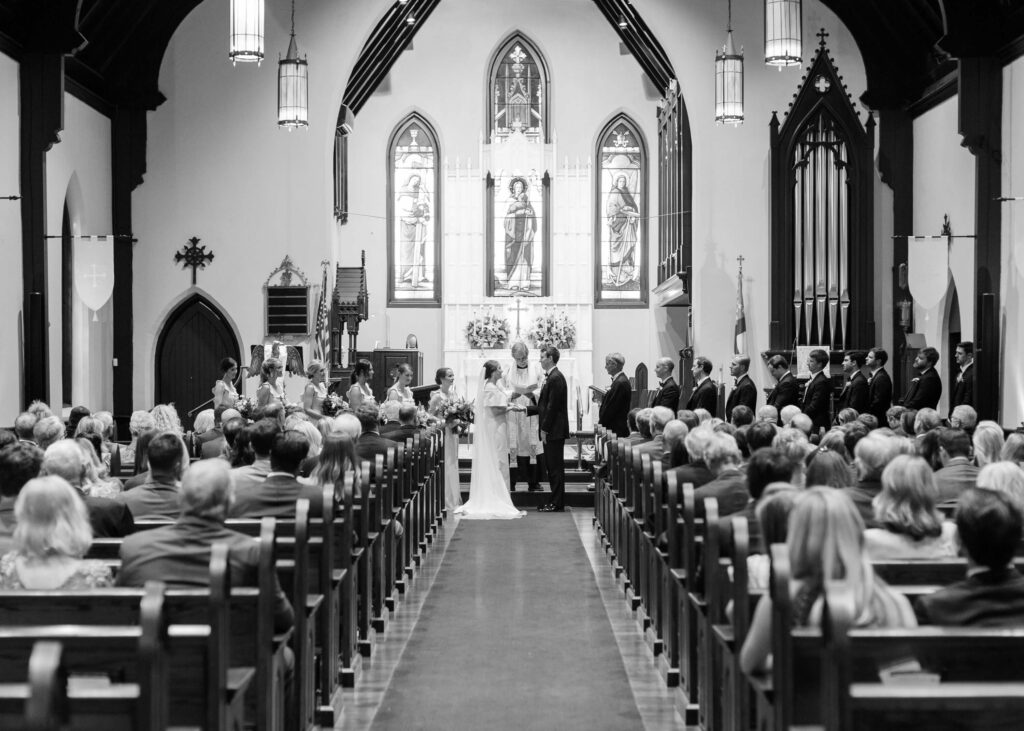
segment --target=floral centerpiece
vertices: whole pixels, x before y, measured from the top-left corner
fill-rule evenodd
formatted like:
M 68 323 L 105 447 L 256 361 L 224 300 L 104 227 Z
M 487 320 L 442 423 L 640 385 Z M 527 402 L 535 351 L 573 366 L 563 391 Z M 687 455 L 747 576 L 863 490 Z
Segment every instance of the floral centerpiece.
M 473 402 L 468 402 L 461 396 L 447 402 L 442 410 L 441 415 L 447 425 L 451 427 L 454 434 L 458 435 L 467 434 L 469 425 L 474 422 L 475 415 L 474 412 Z
M 545 345 L 554 345 L 555 347 L 571 349 L 575 347 L 577 334 L 575 322 L 571 321 L 564 311 L 546 311 L 535 319 L 527 332 L 527 339 L 535 347 L 541 347 Z
M 476 316 L 467 323 L 465 331 L 467 341 L 471 348 L 489 349 L 502 347 L 508 342 L 510 335 L 510 325 L 507 319 L 494 314 L 490 309 Z

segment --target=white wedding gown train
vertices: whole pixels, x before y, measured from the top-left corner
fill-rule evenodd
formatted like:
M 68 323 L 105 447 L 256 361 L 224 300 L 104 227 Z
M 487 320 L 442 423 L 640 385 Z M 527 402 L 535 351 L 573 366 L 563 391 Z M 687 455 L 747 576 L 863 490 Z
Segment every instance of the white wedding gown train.
M 479 394 L 473 443 L 471 453 L 472 462 L 469 500 L 455 510 L 455 514 L 466 519 L 516 519 L 525 515 L 525 511 L 518 510 L 512 502 L 509 489 L 508 443 L 506 413 L 495 414 L 491 407 L 508 405 L 508 396 L 493 383 L 487 382 Z

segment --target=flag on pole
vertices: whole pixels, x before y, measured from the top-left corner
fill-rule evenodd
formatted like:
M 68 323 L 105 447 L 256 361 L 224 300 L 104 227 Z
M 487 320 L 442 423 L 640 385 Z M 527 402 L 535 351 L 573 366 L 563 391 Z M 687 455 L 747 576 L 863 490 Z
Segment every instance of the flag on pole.
M 742 278 L 742 263 L 738 280 L 738 286 L 737 301 L 736 318 L 734 338 L 734 354 L 746 354 L 746 349 L 745 339 L 746 337 L 746 325 L 743 299 Z
M 328 306 L 328 264 L 324 261 L 323 268 L 322 285 L 321 289 L 314 335 L 313 350 L 314 358 L 328 364 L 330 346 L 330 336 L 328 318 L 329 313 Z

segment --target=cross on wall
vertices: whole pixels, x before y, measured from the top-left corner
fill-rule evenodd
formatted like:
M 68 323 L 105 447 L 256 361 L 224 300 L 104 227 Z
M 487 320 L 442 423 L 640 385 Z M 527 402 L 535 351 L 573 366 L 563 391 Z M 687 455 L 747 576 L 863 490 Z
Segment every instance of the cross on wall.
M 193 237 L 189 239 L 189 245 L 183 247 L 181 251 L 175 253 L 174 258 L 177 263 L 184 261 L 186 267 L 192 267 L 192 286 L 196 285 L 197 269 L 205 269 L 207 263 L 212 262 L 214 255 L 212 251 L 207 252 L 205 245 L 199 246 L 199 237 Z
M 509 306 L 509 310 L 516 312 L 516 327 L 515 334 L 517 338 L 521 336 L 521 320 L 520 322 L 521 313 L 529 311 L 530 308 L 522 303 L 522 299 L 519 295 L 514 298 L 515 304 Z

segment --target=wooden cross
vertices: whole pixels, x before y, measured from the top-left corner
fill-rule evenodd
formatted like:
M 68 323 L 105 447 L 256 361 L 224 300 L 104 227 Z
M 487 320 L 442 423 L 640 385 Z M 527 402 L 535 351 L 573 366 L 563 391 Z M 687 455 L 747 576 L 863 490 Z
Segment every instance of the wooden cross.
M 514 298 L 515 304 L 509 308 L 516 313 L 516 336 L 519 337 L 521 333 L 520 322 L 520 317 L 521 313 L 530 309 L 521 303 L 521 297 L 517 296 Z
M 829 33 L 822 27 L 816 35 L 819 39 L 819 47 L 824 48 L 826 43 L 825 39 L 829 36 Z
M 189 245 L 185 246 L 181 251 L 175 253 L 174 258 L 177 263 L 184 261 L 186 266 L 192 268 L 192 286 L 196 285 L 196 279 L 197 269 L 204 269 L 207 263 L 213 261 L 214 255 L 212 251 L 207 252 L 205 246 L 199 246 L 199 237 L 193 237 L 189 239 Z
M 105 272 L 98 272 L 96 264 L 92 264 L 90 273 L 81 275 L 83 279 L 92 279 L 92 287 L 95 288 L 98 286 L 97 281 L 99 279 L 105 279 L 107 275 Z

